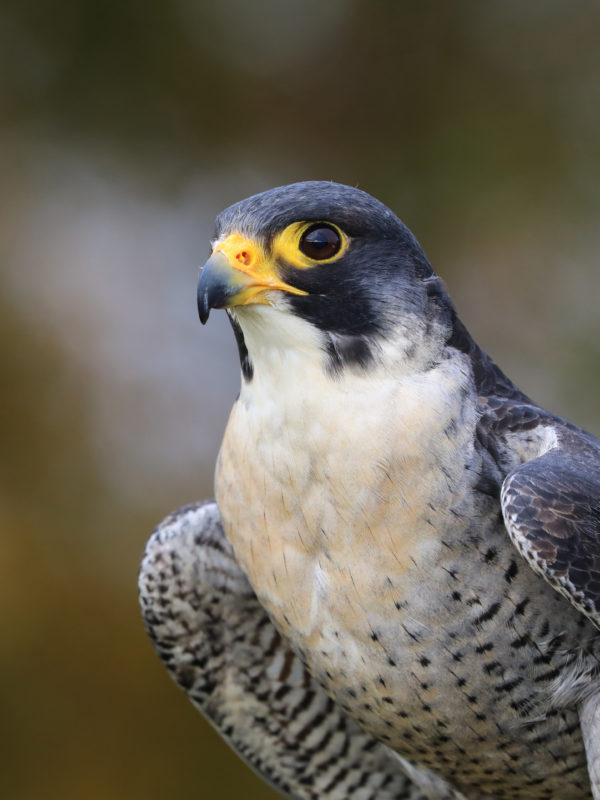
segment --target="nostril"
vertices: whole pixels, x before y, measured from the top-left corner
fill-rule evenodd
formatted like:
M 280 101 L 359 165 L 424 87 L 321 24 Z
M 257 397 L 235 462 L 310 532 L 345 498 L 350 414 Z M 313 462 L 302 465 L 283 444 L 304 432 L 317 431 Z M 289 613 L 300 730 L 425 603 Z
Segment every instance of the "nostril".
M 250 266 L 252 259 L 251 253 L 247 250 L 243 250 L 238 252 L 235 257 L 237 261 L 245 266 Z

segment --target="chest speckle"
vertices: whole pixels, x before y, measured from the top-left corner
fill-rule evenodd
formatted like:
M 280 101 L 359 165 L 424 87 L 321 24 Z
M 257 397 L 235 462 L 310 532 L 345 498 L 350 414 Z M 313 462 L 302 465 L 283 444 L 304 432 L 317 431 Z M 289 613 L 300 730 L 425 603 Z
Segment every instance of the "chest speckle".
M 408 377 L 403 381 L 384 377 L 374 382 L 351 376 L 337 382 L 315 369 L 314 374 L 298 375 L 293 387 L 262 379 L 258 369 L 251 386 L 246 386 L 233 410 L 221 452 L 217 475 L 217 497 L 237 554 L 264 602 L 294 608 L 294 628 L 309 631 L 318 621 L 311 609 L 313 593 L 332 598 L 333 587 L 353 598 L 369 597 L 382 573 L 417 584 L 428 565 L 439 560 L 440 543 L 437 531 L 451 527 L 452 521 L 470 513 L 471 490 L 477 468 L 472 433 L 475 422 L 474 400 L 459 390 L 466 377 L 454 364 L 446 363 L 429 373 Z
M 586 798 L 585 765 L 574 711 L 548 715 L 549 687 L 575 647 L 564 639 L 565 602 L 519 562 L 501 524 L 497 499 L 474 490 L 483 465 L 475 436 L 477 411 L 464 362 L 459 358 L 413 376 L 373 376 L 368 382 L 350 374 L 338 382 L 299 361 L 262 371 L 259 363 L 232 412 L 217 467 L 217 500 L 238 560 L 265 608 L 330 694 L 360 723 L 403 755 L 434 767 L 459 785 L 477 785 L 498 792 L 498 785 L 512 786 L 510 797 L 519 797 L 519 785 L 530 785 L 528 797 L 543 797 L 563 769 L 584 787 L 571 796 Z M 559 761 L 538 760 L 534 766 L 524 766 L 533 741 L 566 729 L 570 731 Z

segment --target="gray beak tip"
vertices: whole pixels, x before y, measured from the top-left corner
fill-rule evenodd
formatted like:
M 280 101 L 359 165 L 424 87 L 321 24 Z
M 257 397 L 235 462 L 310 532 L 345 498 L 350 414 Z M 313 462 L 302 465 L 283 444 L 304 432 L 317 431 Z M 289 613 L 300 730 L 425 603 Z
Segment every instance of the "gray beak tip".
M 202 325 L 205 325 L 209 318 L 210 312 L 210 306 L 208 301 L 207 292 L 202 293 L 198 292 L 197 300 L 198 314 Z

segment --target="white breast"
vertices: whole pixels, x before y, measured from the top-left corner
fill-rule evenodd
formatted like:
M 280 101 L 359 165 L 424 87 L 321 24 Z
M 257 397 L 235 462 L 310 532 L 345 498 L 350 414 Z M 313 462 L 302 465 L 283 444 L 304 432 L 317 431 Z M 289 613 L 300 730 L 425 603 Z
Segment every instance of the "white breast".
M 403 585 L 402 596 L 415 595 L 414 608 L 418 608 L 424 574 L 441 550 L 439 530 L 451 524 L 447 498 L 452 494 L 454 509 L 469 502 L 474 452 L 475 399 L 468 390 L 470 375 L 465 357 L 458 355 L 426 370 L 408 370 L 405 365 L 380 365 L 366 371 L 346 371 L 335 379 L 325 371 L 317 332 L 308 323 L 264 306 L 259 313 L 244 320 L 244 334 L 254 362 L 254 378 L 245 384 L 231 415 L 217 467 L 217 500 L 236 555 L 260 599 L 283 629 L 301 647 L 313 647 L 340 627 L 360 627 L 359 638 L 375 624 L 384 578 Z M 269 324 L 268 337 L 264 335 L 263 325 Z

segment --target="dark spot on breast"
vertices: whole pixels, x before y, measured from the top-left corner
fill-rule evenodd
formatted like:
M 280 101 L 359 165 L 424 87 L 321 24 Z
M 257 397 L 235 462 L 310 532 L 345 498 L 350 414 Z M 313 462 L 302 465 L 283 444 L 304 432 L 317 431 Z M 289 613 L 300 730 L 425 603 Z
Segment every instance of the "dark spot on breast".
M 522 683 L 523 679 L 522 677 L 518 677 L 511 680 L 505 682 L 494 687 L 494 691 L 498 693 L 509 693 L 513 691 L 516 687 Z
M 467 601 L 467 605 L 470 607 L 471 606 L 478 605 L 482 605 L 480 598 L 477 596 L 473 598 L 472 598 Z
M 527 597 L 520 601 L 515 608 L 515 615 L 519 616 L 523 616 L 526 608 L 530 601 L 531 600 Z
M 489 621 L 497 615 L 500 610 L 501 606 L 501 602 L 495 602 L 483 613 L 475 619 L 475 624 L 478 625 Z
M 535 677 L 534 680 L 537 683 L 555 680 L 561 673 L 563 671 L 559 668 L 555 668 Z
M 527 633 L 518 638 L 512 641 L 510 646 L 515 649 L 520 649 L 526 646 L 530 641 L 530 637 L 528 633 Z
M 484 673 L 491 674 L 496 673 L 500 674 L 504 673 L 504 669 L 502 665 L 499 661 L 494 661 L 484 665 Z

